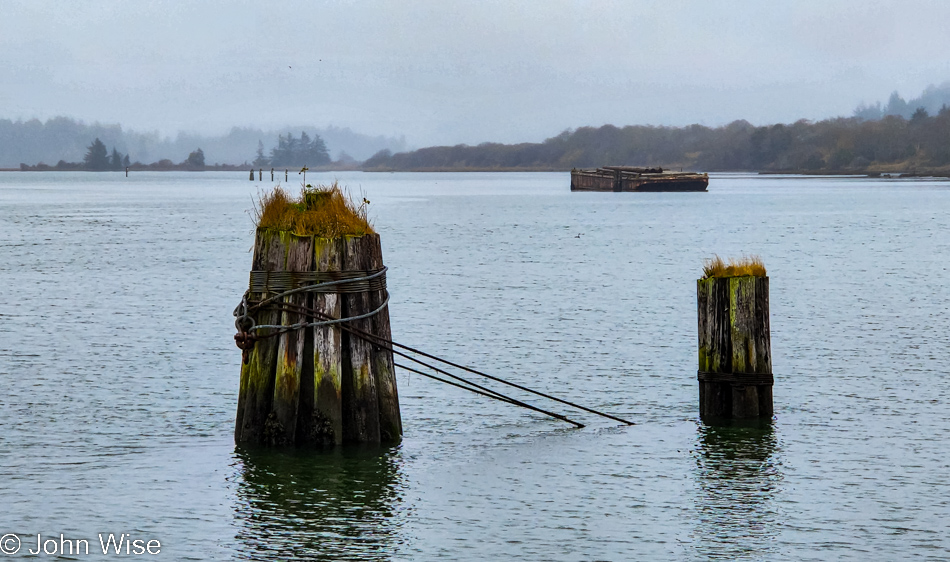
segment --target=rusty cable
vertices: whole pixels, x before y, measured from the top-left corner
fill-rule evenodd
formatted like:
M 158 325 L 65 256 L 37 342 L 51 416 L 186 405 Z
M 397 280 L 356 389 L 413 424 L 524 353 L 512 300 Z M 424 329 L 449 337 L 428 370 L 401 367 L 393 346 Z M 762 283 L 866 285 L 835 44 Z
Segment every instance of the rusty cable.
M 408 367 L 394 363 L 394 365 L 411 372 L 417 373 L 432 379 L 485 396 L 535 411 L 572 424 L 579 428 L 585 427 L 585 425 L 559 414 L 545 410 L 525 402 L 516 399 L 444 370 L 397 350 L 392 347 L 393 342 L 341 323 L 340 328 L 372 345 L 380 347 L 438 373 L 452 378 L 465 384 L 454 382 Z M 329 317 L 319 311 L 305 306 L 292 303 L 280 303 L 273 306 L 282 312 L 290 312 L 300 314 L 307 314 L 317 317 Z M 270 337 L 277 334 L 273 333 L 263 337 Z M 374 341 L 370 338 L 375 338 L 379 341 Z M 380 340 L 385 344 L 380 344 Z
M 464 370 L 542 397 L 598 415 L 628 425 L 635 425 L 633 422 L 555 397 L 529 388 L 452 362 L 362 330 L 358 328 L 344 324 L 340 324 L 341 328 L 354 335 L 374 345 L 385 348 L 395 354 L 431 369 L 441 374 L 448 376 L 482 390 L 479 394 L 486 392 L 513 400 L 498 392 L 443 370 L 395 349 L 397 347 L 442 363 Z M 292 303 L 277 303 L 277 308 L 285 312 L 294 312 L 300 314 L 306 314 L 317 318 L 332 319 L 332 317 L 320 311 L 305 306 Z M 578 426 L 577 422 L 543 410 L 538 410 L 544 413 L 574 424 Z M 537 408 L 523 402 L 519 404 L 532 409 Z
M 394 363 L 394 366 L 447 384 L 498 400 L 529 409 L 572 424 L 578 428 L 582 428 L 586 426 L 559 414 L 553 413 L 493 391 L 487 392 L 468 387 L 458 383 L 438 377 L 434 375 L 396 363 Z M 461 378 L 456 376 L 452 378 Z

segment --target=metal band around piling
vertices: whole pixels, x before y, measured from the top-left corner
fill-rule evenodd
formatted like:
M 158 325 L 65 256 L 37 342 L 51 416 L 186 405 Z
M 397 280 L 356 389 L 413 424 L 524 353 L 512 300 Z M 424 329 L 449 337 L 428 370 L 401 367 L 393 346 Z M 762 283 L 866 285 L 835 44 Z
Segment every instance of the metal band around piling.
M 375 271 L 316 271 L 302 272 L 280 271 L 250 271 L 250 286 L 249 290 L 253 293 L 284 293 L 280 296 L 286 296 L 297 289 L 301 289 L 317 293 L 356 293 L 382 290 L 386 290 L 386 267 Z
M 360 320 L 376 315 L 388 306 L 390 298 L 387 292 L 385 300 L 378 308 L 365 314 L 343 318 L 322 321 L 310 322 L 305 322 L 289 325 L 255 325 L 247 330 L 249 332 L 267 329 L 276 330 L 275 334 L 284 332 L 312 327 L 318 327 Z
M 710 372 L 699 370 L 697 375 L 698 381 L 709 382 L 730 383 L 737 386 L 742 385 L 774 385 L 774 378 L 772 373 L 724 373 Z
M 349 322 L 368 318 L 377 314 L 387 307 L 390 299 L 385 282 L 385 274 L 388 268 L 384 267 L 375 271 L 298 272 L 276 271 L 252 271 L 250 277 L 250 286 L 234 313 L 236 320 L 235 324 L 240 334 L 255 332 L 261 330 L 273 330 L 267 337 L 294 330 Z M 252 310 L 258 310 L 272 303 L 280 301 L 290 295 L 302 292 L 321 293 L 355 293 L 375 291 L 385 291 L 385 298 L 381 305 L 371 312 L 360 315 L 337 319 L 329 319 L 313 322 L 303 322 L 290 325 L 257 325 L 250 315 Z M 251 292 L 263 293 L 279 291 L 279 293 L 257 303 L 248 302 L 248 297 Z
M 340 293 L 347 292 L 351 293 L 366 292 L 373 290 L 385 290 L 385 273 L 388 268 L 384 266 L 382 269 L 369 273 L 362 271 L 340 272 L 334 273 L 357 274 L 361 275 L 346 279 L 307 284 L 287 289 L 256 304 L 253 308 L 259 308 L 293 294 L 301 292 L 328 293 Z M 378 289 L 371 289 L 367 283 L 382 277 L 382 287 Z M 360 290 L 351 290 L 345 291 L 336 289 L 339 287 L 360 287 Z M 248 292 L 266 292 L 264 291 L 256 291 L 253 285 Z M 274 273 L 289 273 L 287 272 L 270 272 Z M 327 290 L 332 287 L 332 290 Z

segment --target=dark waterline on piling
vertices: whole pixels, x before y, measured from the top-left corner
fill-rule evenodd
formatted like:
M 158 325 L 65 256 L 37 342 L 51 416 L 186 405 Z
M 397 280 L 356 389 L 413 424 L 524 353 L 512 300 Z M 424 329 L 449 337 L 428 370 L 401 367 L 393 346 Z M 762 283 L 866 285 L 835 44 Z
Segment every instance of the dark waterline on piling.
M 235 449 L 232 438 L 241 355 L 234 346 L 232 309 L 245 289 L 254 229 L 247 211 L 257 190 L 245 173 L 0 174 L 0 238 L 4 247 L 0 333 L 0 425 L 1 528 L 21 534 L 93 539 L 100 532 L 129 532 L 161 540 L 167 559 L 227 560 L 344 559 L 382 560 L 591 559 L 759 560 L 947 558 L 950 469 L 945 450 L 950 434 L 949 344 L 950 183 L 850 179 L 713 176 L 707 193 L 569 193 L 569 174 L 310 174 L 309 183 L 339 180 L 372 201 L 370 213 L 384 238 L 395 340 L 638 423 L 628 428 L 581 412 L 582 429 L 400 372 L 399 386 L 405 436 L 398 448 L 342 449 L 329 454 Z M 698 422 L 696 380 L 696 283 L 705 256 L 758 253 L 769 266 L 775 419 L 771 424 L 708 428 Z

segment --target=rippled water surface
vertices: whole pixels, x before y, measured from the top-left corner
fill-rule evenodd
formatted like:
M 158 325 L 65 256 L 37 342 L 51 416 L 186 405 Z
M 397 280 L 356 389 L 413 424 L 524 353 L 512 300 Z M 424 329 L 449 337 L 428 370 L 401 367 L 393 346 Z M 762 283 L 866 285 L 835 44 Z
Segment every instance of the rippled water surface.
M 950 287 L 950 184 L 942 182 L 725 175 L 712 178 L 709 193 L 570 193 L 568 174 L 317 174 L 317 181 L 337 179 L 368 198 L 388 266 L 394 339 L 638 422 L 629 428 L 579 412 L 583 430 L 406 373 L 398 377 L 405 438 L 395 449 L 348 448 L 322 453 L 237 450 L 231 442 L 241 357 L 233 342 L 231 311 L 246 287 L 254 229 L 247 212 L 261 184 L 235 174 L 0 173 L 0 480 L 0 534 L 19 533 L 24 549 L 35 549 L 37 535 L 89 540 L 99 553 L 98 532 L 161 540 L 161 557 L 171 560 L 365 559 L 370 560 L 878 560 L 950 558 Z M 706 428 L 697 419 L 695 282 L 704 256 L 758 253 L 769 267 L 776 418 L 761 427 Z

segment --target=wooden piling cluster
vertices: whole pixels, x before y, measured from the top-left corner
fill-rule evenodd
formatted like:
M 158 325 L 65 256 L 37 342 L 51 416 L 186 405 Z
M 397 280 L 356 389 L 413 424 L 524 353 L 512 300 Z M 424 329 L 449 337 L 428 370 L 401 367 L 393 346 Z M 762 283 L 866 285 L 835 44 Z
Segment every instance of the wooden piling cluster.
M 242 367 L 234 440 L 239 444 L 315 446 L 349 443 L 391 443 L 400 441 L 402 431 L 392 353 L 388 345 L 391 335 L 384 274 L 369 281 L 352 281 L 321 289 L 318 284 L 364 277 L 383 270 L 380 237 L 376 233 L 330 239 L 265 228 L 257 228 L 248 301 L 253 304 L 302 286 L 313 288 L 281 297 L 275 306 L 251 307 L 254 325 L 290 325 L 359 316 L 382 309 L 365 319 L 350 321 L 345 324 L 380 339 L 357 337 L 337 324 L 293 329 L 268 338 L 266 329 L 259 331 Z
M 699 368 L 698 372 L 700 415 L 704 421 L 737 418 L 771 418 L 773 411 L 772 389 L 773 383 L 770 342 L 769 313 L 769 277 L 748 275 L 735 277 L 709 277 L 697 281 L 699 350 Z
M 255 181 L 255 173 L 253 167 L 249 174 L 249 181 Z M 275 169 L 271 167 L 271 181 L 274 181 L 274 177 Z M 289 170 L 285 169 L 285 182 L 288 181 L 288 171 Z M 262 182 L 262 177 L 263 169 L 260 169 L 258 175 Z M 126 176 L 128 173 L 128 168 L 126 168 Z

